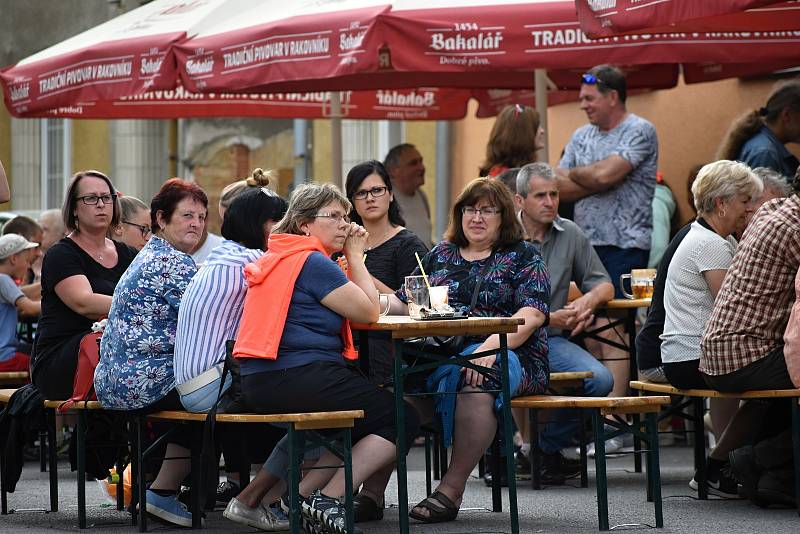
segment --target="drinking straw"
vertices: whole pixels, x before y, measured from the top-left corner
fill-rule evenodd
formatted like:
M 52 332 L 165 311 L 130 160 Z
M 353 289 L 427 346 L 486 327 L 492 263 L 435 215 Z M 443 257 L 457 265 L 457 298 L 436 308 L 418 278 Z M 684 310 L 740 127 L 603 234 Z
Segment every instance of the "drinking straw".
M 420 259 L 417 252 L 415 252 L 415 257 L 423 277 L 425 283 L 428 289 L 430 290 L 430 286 L 427 275 L 426 274 L 423 267 Z

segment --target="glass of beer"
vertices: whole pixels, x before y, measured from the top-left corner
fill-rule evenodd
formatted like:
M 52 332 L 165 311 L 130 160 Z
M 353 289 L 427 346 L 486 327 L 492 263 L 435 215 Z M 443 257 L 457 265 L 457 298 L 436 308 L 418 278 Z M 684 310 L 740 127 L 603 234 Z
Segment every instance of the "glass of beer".
M 654 282 L 656 275 L 656 269 L 633 269 L 630 274 L 622 274 L 620 277 L 620 287 L 625 297 L 631 299 L 644 299 L 653 298 Z M 626 279 L 630 279 L 631 293 L 626 292 L 624 281 Z

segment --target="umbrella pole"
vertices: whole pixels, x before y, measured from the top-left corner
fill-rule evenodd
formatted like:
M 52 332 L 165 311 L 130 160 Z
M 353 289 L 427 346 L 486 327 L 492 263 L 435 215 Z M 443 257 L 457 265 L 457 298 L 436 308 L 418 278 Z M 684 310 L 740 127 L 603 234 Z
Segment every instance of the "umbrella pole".
M 547 71 L 544 69 L 536 69 L 534 75 L 534 80 L 535 100 L 536 108 L 540 118 L 540 126 L 545 130 L 544 141 L 544 147 L 539 151 L 537 160 L 545 163 L 549 163 L 549 133 L 547 117 L 548 100 L 547 98 L 548 84 Z
M 341 121 L 342 113 L 340 92 L 334 90 L 331 94 L 331 133 L 332 173 L 331 178 L 333 183 L 338 184 L 344 192 L 345 186 L 342 168 L 343 167 L 342 150 L 342 126 Z

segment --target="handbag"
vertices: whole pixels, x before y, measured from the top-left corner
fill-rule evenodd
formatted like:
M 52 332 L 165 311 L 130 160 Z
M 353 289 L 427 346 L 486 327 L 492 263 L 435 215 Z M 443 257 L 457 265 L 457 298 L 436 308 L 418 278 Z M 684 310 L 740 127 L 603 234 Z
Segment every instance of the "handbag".
M 94 387 L 94 373 L 99 361 L 100 342 L 107 319 L 103 320 L 92 325 L 92 332 L 83 336 L 79 345 L 77 364 L 73 380 L 73 396 L 59 405 L 57 409 L 61 414 L 72 408 L 75 403 L 79 402 L 96 401 L 97 397 Z
M 408 339 L 404 341 L 404 346 L 417 353 L 438 355 L 439 356 L 453 356 L 461 353 L 469 344 L 468 336 L 462 335 L 456 335 L 454 336 L 428 336 Z M 478 298 L 481 285 L 491 263 L 491 259 L 484 266 L 478 276 L 472 296 L 470 305 L 466 312 L 466 316 L 470 316 L 475 306 Z M 494 256 L 494 248 L 490 257 Z

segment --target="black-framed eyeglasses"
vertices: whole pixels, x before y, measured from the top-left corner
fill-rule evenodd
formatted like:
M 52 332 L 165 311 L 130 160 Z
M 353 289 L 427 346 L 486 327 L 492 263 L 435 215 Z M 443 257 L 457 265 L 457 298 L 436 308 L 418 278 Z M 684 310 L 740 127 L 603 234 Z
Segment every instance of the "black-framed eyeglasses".
M 501 210 L 497 208 L 489 207 L 480 208 L 480 209 L 470 206 L 466 206 L 461 209 L 464 216 L 470 217 L 474 217 L 480 215 L 486 219 L 490 219 L 496 217 L 500 214 Z
M 313 216 L 316 218 L 327 218 L 333 220 L 337 222 L 342 222 L 345 224 L 350 224 L 350 218 L 346 215 L 341 214 L 337 213 L 319 213 Z
M 385 186 L 377 186 L 367 190 L 366 189 L 357 191 L 353 194 L 353 198 L 357 200 L 365 200 L 369 194 L 374 198 L 382 197 L 388 192 L 389 188 Z
M 131 222 L 122 220 L 121 223 L 133 226 L 139 229 L 143 238 L 147 239 L 149 235 L 151 235 L 152 231 L 150 225 L 141 225 Z
M 86 205 L 97 205 L 98 201 L 102 201 L 105 206 L 113 202 L 113 195 L 108 194 L 106 195 L 87 195 L 81 196 L 76 198 L 82 201 Z

